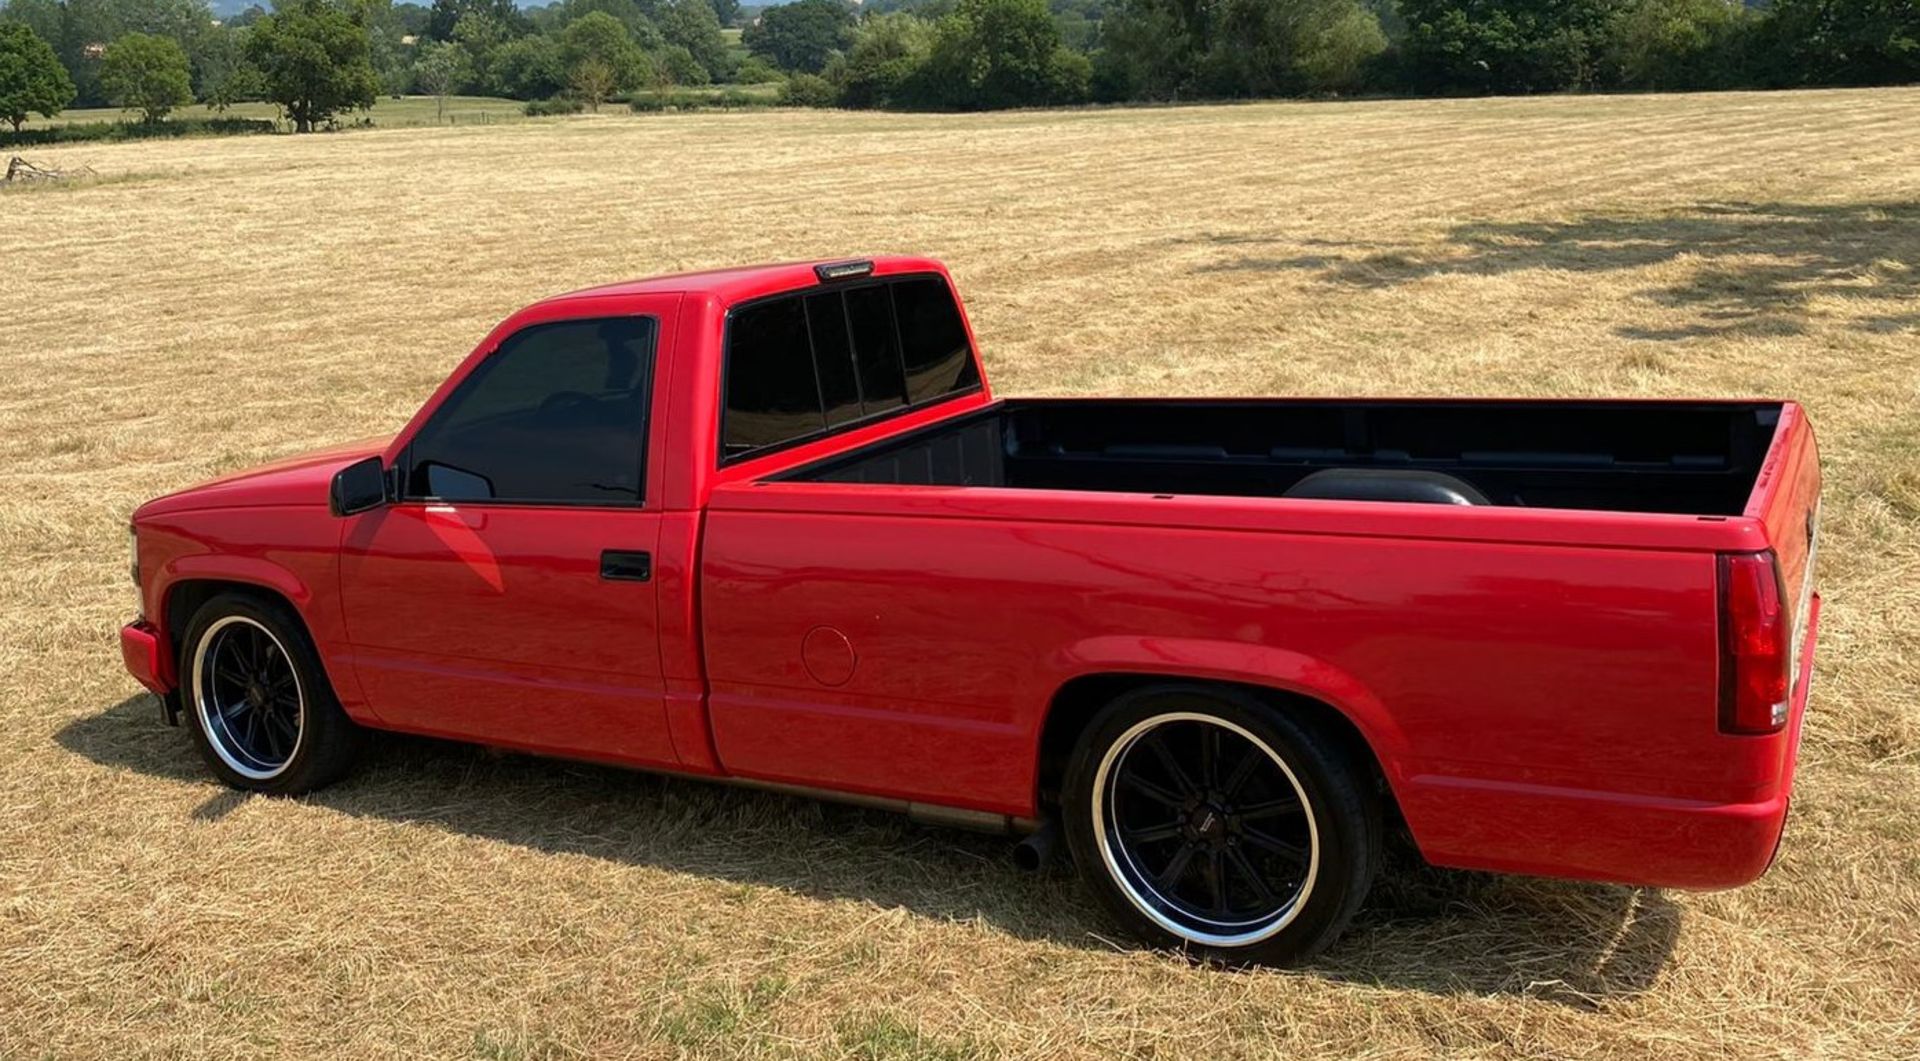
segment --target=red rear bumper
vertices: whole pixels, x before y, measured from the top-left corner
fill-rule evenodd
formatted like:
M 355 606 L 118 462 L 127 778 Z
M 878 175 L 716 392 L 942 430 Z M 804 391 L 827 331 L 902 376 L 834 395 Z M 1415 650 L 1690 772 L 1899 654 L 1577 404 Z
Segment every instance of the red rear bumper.
M 1808 699 L 1820 602 L 1816 594 L 1803 636 L 1804 647 L 1787 730 L 1777 735 L 1728 739 L 1785 741 L 1779 777 L 1762 798 L 1731 802 L 1655 798 L 1537 785 L 1428 776 L 1409 779 L 1408 820 L 1427 858 L 1438 865 L 1545 876 L 1612 881 L 1629 884 L 1701 889 L 1733 888 L 1762 876 L 1777 855 L 1783 834 Z
M 122 627 L 120 634 L 123 661 L 129 673 L 146 688 L 163 697 L 174 688 L 175 679 L 157 630 L 143 619 Z

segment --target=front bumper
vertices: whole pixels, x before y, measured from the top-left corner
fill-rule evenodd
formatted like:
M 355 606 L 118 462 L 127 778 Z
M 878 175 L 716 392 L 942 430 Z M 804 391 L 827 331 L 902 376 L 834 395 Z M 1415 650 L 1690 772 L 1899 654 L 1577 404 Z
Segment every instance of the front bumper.
M 176 680 L 158 630 L 145 620 L 139 620 L 123 627 L 119 633 L 123 660 L 129 673 L 146 688 L 163 698 L 175 688 Z

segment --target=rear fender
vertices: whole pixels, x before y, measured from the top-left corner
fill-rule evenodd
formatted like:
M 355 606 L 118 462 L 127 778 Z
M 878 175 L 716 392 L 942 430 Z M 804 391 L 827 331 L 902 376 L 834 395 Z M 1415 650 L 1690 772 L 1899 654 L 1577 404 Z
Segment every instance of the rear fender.
M 1102 674 L 1124 673 L 1157 675 L 1190 680 L 1212 680 L 1269 688 L 1317 700 L 1338 711 L 1352 723 L 1369 745 L 1391 785 L 1397 788 L 1401 777 L 1400 765 L 1407 761 L 1407 739 L 1379 699 L 1356 677 L 1326 661 L 1284 649 L 1263 645 L 1192 638 L 1109 635 L 1085 639 L 1066 649 L 1060 662 L 1068 680 Z

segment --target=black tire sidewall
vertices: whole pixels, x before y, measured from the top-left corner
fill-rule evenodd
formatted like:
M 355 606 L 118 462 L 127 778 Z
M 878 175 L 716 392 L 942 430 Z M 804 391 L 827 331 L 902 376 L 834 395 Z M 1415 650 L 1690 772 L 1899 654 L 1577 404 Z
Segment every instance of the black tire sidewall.
M 222 781 L 233 788 L 270 794 L 297 794 L 324 785 L 340 776 L 352 760 L 356 729 L 340 708 L 320 660 L 301 622 L 283 605 L 252 594 L 229 592 L 213 597 L 194 613 L 180 642 L 178 666 L 186 726 L 201 757 Z M 233 769 L 214 748 L 200 712 L 194 683 L 193 660 L 198 646 L 215 623 L 229 617 L 241 617 L 268 630 L 285 651 L 298 678 L 302 696 L 302 727 L 296 750 L 286 769 L 267 779 L 251 778 Z
M 1094 716 L 1069 761 L 1062 791 L 1062 824 L 1070 852 L 1084 879 L 1115 919 L 1137 937 L 1157 946 L 1231 964 L 1282 963 L 1301 960 L 1320 951 L 1346 927 L 1369 889 L 1379 863 L 1382 831 L 1370 776 L 1343 743 L 1247 693 L 1205 686 L 1169 684 L 1144 687 L 1122 695 Z M 1099 848 L 1093 825 L 1094 777 L 1109 747 L 1138 722 L 1173 711 L 1201 713 L 1238 725 L 1259 736 L 1285 760 L 1309 798 L 1319 842 L 1319 866 L 1308 898 L 1289 924 L 1271 937 L 1242 946 L 1222 947 L 1191 942 L 1167 930 L 1137 908 L 1113 878 Z

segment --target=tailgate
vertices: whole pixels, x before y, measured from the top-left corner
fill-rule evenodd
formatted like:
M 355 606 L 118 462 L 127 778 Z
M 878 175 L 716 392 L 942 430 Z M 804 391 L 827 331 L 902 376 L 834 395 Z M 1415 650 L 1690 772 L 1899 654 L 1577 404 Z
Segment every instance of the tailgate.
M 1798 682 L 1804 629 L 1816 589 L 1814 571 L 1817 550 L 1821 482 L 1817 446 L 1803 406 L 1785 402 L 1777 428 L 1743 515 L 1761 520 L 1780 567 L 1782 585 L 1791 607 L 1793 660 L 1789 674 Z

